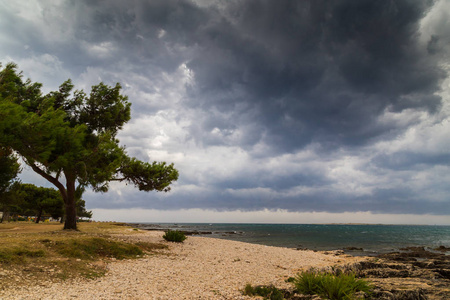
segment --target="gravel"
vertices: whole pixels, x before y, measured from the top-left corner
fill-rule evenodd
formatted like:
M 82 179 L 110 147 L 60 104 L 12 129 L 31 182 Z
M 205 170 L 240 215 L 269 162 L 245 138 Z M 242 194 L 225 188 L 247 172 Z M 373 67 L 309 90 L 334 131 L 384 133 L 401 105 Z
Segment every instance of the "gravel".
M 284 280 L 302 270 L 312 267 L 323 267 L 352 262 L 358 259 L 333 253 L 326 254 L 319 252 L 298 250 L 201 237 L 189 237 L 185 242 L 180 244 L 167 242 L 162 239 L 163 232 L 151 231 L 128 235 L 118 235 L 117 238 L 134 242 L 141 241 L 168 244 L 170 249 L 155 255 L 150 255 L 134 260 L 111 261 L 107 266 L 108 270 L 105 276 L 94 280 L 78 279 L 55 283 L 50 282 L 38 285 L 12 286 L 0 291 L 0 299 L 162 299 L 253 299 L 242 294 L 243 289 L 247 283 L 254 285 L 274 285 L 281 288 L 285 288 L 291 285 Z

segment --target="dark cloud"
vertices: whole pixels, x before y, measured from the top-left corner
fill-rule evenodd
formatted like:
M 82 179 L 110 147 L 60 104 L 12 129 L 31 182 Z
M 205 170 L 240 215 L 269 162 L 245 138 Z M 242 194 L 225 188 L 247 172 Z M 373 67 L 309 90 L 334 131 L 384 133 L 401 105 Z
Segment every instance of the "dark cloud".
M 450 153 L 417 153 L 406 151 L 400 151 L 390 155 L 384 154 L 378 155 L 372 159 L 373 163 L 380 167 L 385 168 L 396 170 L 408 170 L 421 169 L 427 166 L 446 166 L 450 165 Z
M 217 107 L 222 110 L 236 110 L 236 102 L 249 101 L 251 108 L 260 111 L 256 119 L 247 121 L 263 123 L 269 143 L 282 147 L 281 151 L 292 150 L 304 146 L 314 140 L 336 139 L 335 145 L 362 144 L 392 128 L 377 128 L 376 120 L 386 109 L 397 112 L 410 108 L 426 110 L 432 113 L 439 110 L 441 99 L 434 95 L 439 89 L 444 73 L 418 42 L 419 22 L 427 10 L 425 3 L 420 1 L 386 1 L 382 2 L 366 1 L 327 1 L 297 2 L 287 1 L 267 2 L 243 1 L 229 8 L 229 19 L 208 24 L 199 33 L 198 50 L 188 66 L 195 71 L 198 86 L 191 97 L 197 101 L 201 100 L 204 107 Z M 205 130 L 215 126 L 227 127 L 205 123 Z M 236 91 L 242 90 L 243 97 L 235 97 Z
M 247 190 L 237 194 L 230 190 L 226 191 L 219 189 L 200 194 L 196 193 L 184 192 L 182 199 L 176 195 L 150 195 L 143 193 L 139 194 L 130 192 L 119 197 L 115 196 L 110 198 L 110 202 L 106 203 L 100 194 L 89 195 L 91 207 L 100 208 L 117 208 L 138 207 L 162 210 L 187 209 L 198 208 L 221 211 L 231 211 L 235 210 L 248 211 L 267 209 L 272 210 L 283 209 L 288 211 L 323 212 L 334 212 L 338 213 L 360 211 L 370 211 L 374 213 L 391 214 L 421 214 L 444 215 L 450 214 L 450 207 L 447 201 L 424 201 L 423 197 L 417 195 L 411 188 L 402 187 L 394 188 L 380 188 L 375 190 L 373 194 L 364 196 L 355 196 L 325 189 L 309 194 L 294 196 L 278 195 L 274 193 L 271 197 L 271 192 L 259 190 Z M 450 192 L 449 188 L 442 187 L 445 191 Z
M 436 141 L 431 147 L 408 141 L 407 132 L 416 140 L 431 133 L 430 141 L 443 139 L 448 117 L 441 87 L 448 75 L 445 68 L 450 42 L 450 29 L 445 14 L 438 15 L 435 9 L 444 10 L 446 2 L 404 0 L 392 1 L 359 0 L 261 1 L 191 1 L 187 0 L 127 1 L 61 1 L 53 4 L 37 0 L 32 8 L 0 0 L 1 60 L 16 59 L 24 62 L 29 71 L 49 79 L 44 85 L 55 86 L 71 76 L 74 82 L 87 86 L 103 81 L 111 85 L 120 81 L 133 104 L 133 120 L 121 138 L 128 147 L 130 154 L 146 159 L 154 155 L 177 160 L 181 176 L 171 195 L 145 194 L 121 188 L 106 195 L 89 194 L 89 206 L 107 208 L 142 207 L 159 209 L 202 208 L 221 210 L 285 209 L 291 211 L 370 211 L 384 213 L 449 213 L 447 179 L 449 156 L 447 148 Z M 389 145 L 401 139 L 406 147 Z M 430 10 L 437 16 L 431 25 Z M 63 70 L 51 74 L 55 65 Z M 443 128 L 434 127 L 440 121 Z M 49 71 L 38 70 L 50 66 Z

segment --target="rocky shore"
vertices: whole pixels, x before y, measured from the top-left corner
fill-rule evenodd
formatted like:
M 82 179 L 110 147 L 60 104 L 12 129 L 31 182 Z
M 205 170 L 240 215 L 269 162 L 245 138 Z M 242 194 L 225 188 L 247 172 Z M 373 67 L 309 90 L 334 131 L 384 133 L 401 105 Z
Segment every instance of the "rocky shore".
M 433 251 L 427 250 L 422 247 L 412 247 L 401 249 L 402 251 L 379 255 L 376 259 L 359 262 L 352 267 L 359 276 L 363 276 L 370 279 L 377 287 L 373 296 L 376 299 L 416 299 L 420 300 L 427 299 L 450 299 L 450 256 L 446 254 L 450 249 L 443 247 L 438 248 Z
M 213 235 L 213 234 L 225 236 L 234 235 L 239 235 L 243 232 L 233 231 L 223 231 L 217 232 L 213 231 L 199 230 L 192 229 L 188 227 L 182 226 L 165 226 L 157 224 L 151 224 L 131 223 L 126 224 L 132 227 L 143 230 L 150 231 L 166 231 L 169 229 L 173 230 L 177 230 L 188 236 L 192 236 L 196 235 L 203 236 Z

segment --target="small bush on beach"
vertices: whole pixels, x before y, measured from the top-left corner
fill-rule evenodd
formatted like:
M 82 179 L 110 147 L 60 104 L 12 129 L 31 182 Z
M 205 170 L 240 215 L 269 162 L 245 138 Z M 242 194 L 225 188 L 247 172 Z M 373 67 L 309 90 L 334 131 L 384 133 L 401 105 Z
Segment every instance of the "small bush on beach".
M 177 230 L 169 230 L 164 234 L 163 238 L 167 241 L 174 242 L 183 242 L 187 238 L 184 233 Z
M 297 275 L 294 281 L 294 284 L 299 293 L 313 295 L 318 295 L 327 299 L 334 300 L 348 300 L 355 299 L 355 295 L 357 292 L 361 292 L 369 294 L 372 286 L 366 281 L 362 279 L 357 279 L 353 273 L 348 273 L 338 272 L 334 274 L 326 272 L 318 272 L 314 270 L 310 270 Z
M 277 300 L 282 300 L 284 299 L 283 294 L 280 290 L 273 286 L 256 286 L 254 287 L 250 285 L 252 284 L 247 284 L 244 289 L 244 295 L 251 296 L 260 296 L 264 298 L 264 299 Z

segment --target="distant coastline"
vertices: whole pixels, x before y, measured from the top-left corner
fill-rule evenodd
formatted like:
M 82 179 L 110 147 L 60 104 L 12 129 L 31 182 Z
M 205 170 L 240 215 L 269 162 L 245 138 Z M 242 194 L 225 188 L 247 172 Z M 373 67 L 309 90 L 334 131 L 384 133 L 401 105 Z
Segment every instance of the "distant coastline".
M 352 223 L 346 224 L 331 223 L 327 224 L 236 224 L 232 223 L 224 224 L 202 223 L 129 223 L 130 226 L 146 230 L 179 230 L 189 235 L 203 236 L 265 245 L 298 249 L 307 249 L 325 251 L 342 250 L 351 255 L 365 255 L 374 256 L 379 254 L 392 252 L 409 247 L 424 247 L 424 249 L 432 250 L 441 246 L 450 248 L 450 226 L 439 225 L 435 226 L 431 225 L 363 224 Z

